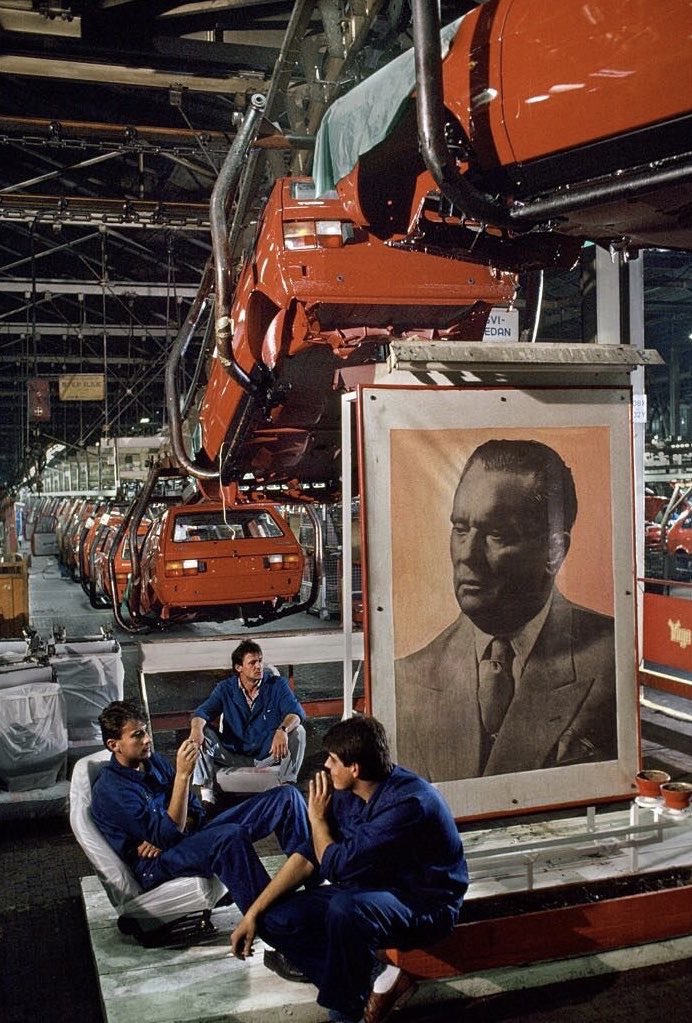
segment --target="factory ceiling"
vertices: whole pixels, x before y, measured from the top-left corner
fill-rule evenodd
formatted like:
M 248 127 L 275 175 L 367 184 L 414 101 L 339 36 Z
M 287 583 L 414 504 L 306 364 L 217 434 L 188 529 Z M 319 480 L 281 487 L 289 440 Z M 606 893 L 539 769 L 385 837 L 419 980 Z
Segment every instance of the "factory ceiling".
M 407 0 L 190 0 L 0 0 L 0 485 L 13 485 L 51 444 L 92 445 L 105 434 L 112 436 L 161 426 L 164 403 L 162 378 L 166 356 L 190 305 L 211 250 L 208 207 L 212 186 L 251 96 L 260 92 L 266 99 L 265 117 L 241 198 L 245 221 L 251 220 L 274 178 L 288 172 L 309 172 L 313 140 L 323 114 L 333 99 L 411 45 L 411 12 Z M 656 251 L 645 256 L 646 340 L 667 356 L 672 346 L 679 348 L 681 375 L 690 374 L 686 353 L 692 328 L 692 262 L 687 254 Z M 548 274 L 540 337 L 562 340 L 581 339 L 584 291 L 579 272 Z M 104 402 L 58 400 L 58 379 L 77 373 L 106 374 L 108 385 Z M 46 421 L 28 421 L 27 388 L 33 379 L 47 380 L 52 409 Z M 442 3 L 442 20 L 450 20 L 474 5 L 469 2 Z

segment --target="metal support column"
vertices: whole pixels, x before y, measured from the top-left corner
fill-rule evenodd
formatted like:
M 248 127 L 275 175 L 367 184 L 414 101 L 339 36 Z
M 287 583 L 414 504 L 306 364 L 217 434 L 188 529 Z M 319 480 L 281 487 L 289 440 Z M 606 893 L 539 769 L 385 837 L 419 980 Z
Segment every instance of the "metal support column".
M 350 718 L 353 713 L 353 695 L 356 677 L 353 673 L 352 556 L 352 460 L 351 429 L 353 408 L 356 396 L 354 392 L 342 395 L 341 401 L 341 466 L 342 488 L 342 623 L 344 648 L 343 653 L 343 719 Z

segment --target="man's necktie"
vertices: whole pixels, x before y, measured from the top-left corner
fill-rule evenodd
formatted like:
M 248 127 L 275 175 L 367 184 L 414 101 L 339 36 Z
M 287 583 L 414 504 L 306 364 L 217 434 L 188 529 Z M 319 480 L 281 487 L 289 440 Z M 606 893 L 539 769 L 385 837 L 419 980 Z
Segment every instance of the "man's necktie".
M 495 736 L 499 730 L 514 693 L 514 682 L 512 672 L 512 664 L 514 653 L 510 642 L 506 639 L 495 637 L 492 641 L 487 656 L 479 663 L 479 681 L 478 696 L 483 726 L 490 736 Z

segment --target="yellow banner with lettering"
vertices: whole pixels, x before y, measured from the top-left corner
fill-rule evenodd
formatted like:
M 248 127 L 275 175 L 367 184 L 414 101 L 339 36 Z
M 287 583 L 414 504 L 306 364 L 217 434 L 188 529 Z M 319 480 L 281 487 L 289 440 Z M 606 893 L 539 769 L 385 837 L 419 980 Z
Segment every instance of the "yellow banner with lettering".
M 105 379 L 104 374 L 72 374 L 59 376 L 59 399 L 63 401 L 103 401 L 105 396 Z

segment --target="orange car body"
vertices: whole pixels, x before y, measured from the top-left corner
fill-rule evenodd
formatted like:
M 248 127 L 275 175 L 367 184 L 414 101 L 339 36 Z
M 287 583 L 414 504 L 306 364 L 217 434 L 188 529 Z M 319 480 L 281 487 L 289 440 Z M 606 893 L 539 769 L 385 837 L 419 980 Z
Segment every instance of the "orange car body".
M 692 509 L 687 504 L 684 511 L 666 528 L 665 543 L 666 552 L 671 560 L 673 578 L 689 581 L 692 576 Z
M 675 119 L 690 110 L 689 48 L 692 13 L 688 0 L 660 0 L 653 9 L 649 0 L 617 0 L 591 5 L 555 0 L 494 0 L 464 18 L 444 65 L 444 90 L 448 108 L 466 128 L 473 144 L 493 142 L 493 160 L 504 166 L 520 164 Z
M 342 368 L 375 361 L 378 349 L 393 336 L 407 335 L 481 340 L 490 308 L 512 304 L 516 285 L 515 275 L 483 265 L 402 252 L 387 246 L 363 225 L 355 227 L 341 197 L 334 194 L 315 200 L 311 179 L 289 178 L 276 181 L 258 226 L 254 248 L 242 270 L 231 307 L 233 357 L 248 375 L 261 367 L 273 374 L 275 392 L 283 392 L 270 412 L 248 401 L 247 394 L 215 357 L 200 410 L 201 450 L 209 465 L 218 465 L 230 438 L 242 429 L 241 447 L 235 447 L 234 463 L 224 467 L 224 479 L 231 480 L 250 470 L 259 478 L 313 481 L 333 478 L 340 419 L 337 392 Z
M 62 563 L 66 555 L 68 533 L 73 526 L 76 518 L 85 503 L 85 498 L 68 499 L 62 507 L 57 517 L 55 530 L 60 559 Z
M 692 87 L 689 68 L 692 8 L 687 0 L 612 0 L 597 4 L 576 3 L 571 0 L 487 0 L 463 17 L 442 64 L 443 117 L 447 118 L 447 138 L 460 176 L 512 217 L 518 232 L 529 230 L 534 212 L 537 232 L 523 235 L 525 242 L 569 236 L 624 248 L 653 247 L 692 248 L 692 225 L 689 219 Z M 383 238 L 407 234 L 412 248 L 452 249 L 451 236 L 435 237 L 435 217 L 422 208 L 425 196 L 440 190 L 418 154 L 418 125 L 412 100 L 387 137 L 362 154 L 354 170 L 342 172 L 338 190 L 357 196 L 354 206 Z M 334 132 L 361 131 L 357 90 L 368 91 L 367 79 L 344 98 L 352 104 Z M 550 247 L 534 252 L 517 244 L 516 255 L 505 238 L 505 250 L 510 264 L 539 265 L 542 252 L 548 267 Z M 488 238 L 496 265 L 505 265 Z
M 98 547 L 93 559 L 94 588 L 97 598 L 104 598 L 112 603 L 113 599 L 109 562 L 114 541 L 124 516 L 119 513 L 111 513 L 104 531 L 96 540 Z M 132 567 L 129 546 L 129 537 L 126 533 L 120 538 L 114 557 L 114 564 L 118 604 L 123 600 Z M 150 519 L 143 519 L 139 525 L 137 533 L 139 540 L 140 548 L 151 525 Z
M 262 481 L 332 482 L 338 477 L 339 417 L 338 389 L 353 385 L 348 371 L 381 358 L 385 343 L 397 334 L 480 340 L 490 307 L 512 304 L 517 272 L 574 264 L 584 238 L 629 251 L 645 245 L 692 248 L 689 43 L 692 13 L 688 0 L 612 0 L 596 5 L 557 0 L 488 0 L 464 16 L 440 66 L 442 101 L 436 107 L 455 182 L 464 182 L 461 190 L 436 182 L 421 157 L 413 83 L 401 109 L 390 102 L 385 68 L 333 104 L 321 132 L 339 142 L 354 135 L 353 162 L 316 198 L 305 179 L 280 179 L 275 184 L 258 225 L 254 247 L 241 272 L 230 312 L 232 355 L 241 372 L 261 382 L 257 394 L 237 382 L 216 354 L 199 412 L 200 438 L 194 458 L 201 469 L 219 469 L 224 484 L 251 472 Z M 384 96 L 395 116 L 382 137 L 369 138 L 368 98 Z M 480 201 L 461 208 L 459 196 L 470 192 Z
M 657 515 L 666 507 L 669 502 L 669 497 L 647 494 L 645 496 L 644 515 L 646 524 L 653 523 Z
M 91 551 L 102 526 L 108 522 L 110 516 L 114 514 L 114 509 L 108 510 L 108 502 L 101 502 L 82 524 L 75 538 L 76 548 L 77 574 L 84 583 L 88 583 L 91 571 Z
M 62 547 L 62 563 L 76 579 L 79 571 L 78 557 L 79 542 L 82 531 L 91 517 L 99 512 L 103 507 L 103 503 L 96 500 L 88 499 L 83 501 L 77 512 L 72 516 L 63 536 Z
M 206 502 L 198 505 L 177 505 L 166 510 L 153 524 L 144 542 L 141 553 L 138 613 L 166 622 L 181 619 L 225 620 L 242 616 L 258 608 L 275 608 L 299 596 L 304 564 L 304 553 L 287 523 L 270 502 L 225 505 L 220 502 Z

